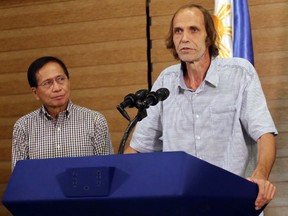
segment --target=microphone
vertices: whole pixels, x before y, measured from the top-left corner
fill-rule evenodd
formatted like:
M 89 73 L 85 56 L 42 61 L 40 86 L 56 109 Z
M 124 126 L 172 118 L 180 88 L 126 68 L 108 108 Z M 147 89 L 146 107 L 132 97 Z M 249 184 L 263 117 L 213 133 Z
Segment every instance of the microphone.
M 133 94 L 131 93 L 129 94 L 124 97 L 124 101 L 120 103 L 117 107 L 118 110 L 122 115 L 124 117 L 129 121 L 130 121 L 130 118 L 128 114 L 125 110 L 125 107 L 133 107 L 136 102 L 136 96 Z
M 137 105 L 137 101 L 141 101 L 145 99 L 148 93 L 149 93 L 148 90 L 144 89 L 140 89 L 142 90 L 138 90 L 135 94 L 130 93 L 124 97 L 124 101 L 119 104 L 119 106 L 123 109 L 127 107 L 130 107 L 131 108 L 136 106 Z
M 142 101 L 142 105 L 144 105 L 147 109 L 149 106 L 153 106 L 155 105 L 160 101 L 164 101 L 168 97 L 170 93 L 168 89 L 166 88 L 161 88 L 156 91 L 157 92 L 152 92 L 148 93 L 146 99 L 145 98 L 143 102 Z
M 128 106 L 128 107 L 132 107 L 134 106 L 136 102 L 136 98 L 135 94 L 130 93 L 124 97 L 124 101 L 119 104 L 120 107 L 124 109 L 124 108 Z
M 135 93 L 136 99 L 135 104 L 134 106 L 139 109 L 140 108 L 139 105 L 139 101 L 141 102 L 146 98 L 149 93 L 149 91 L 145 89 L 141 89 L 143 90 L 139 90 Z
M 131 108 L 137 106 L 135 107 L 139 108 L 138 105 L 139 104 L 138 102 L 139 100 L 142 101 L 145 99 L 149 91 L 145 89 L 140 89 L 142 90 L 138 90 L 135 94 L 130 93 L 124 97 L 124 101 L 120 103 L 117 107 L 118 111 L 129 121 L 130 121 L 130 117 L 129 116 L 125 110 L 126 107 L 130 107 Z

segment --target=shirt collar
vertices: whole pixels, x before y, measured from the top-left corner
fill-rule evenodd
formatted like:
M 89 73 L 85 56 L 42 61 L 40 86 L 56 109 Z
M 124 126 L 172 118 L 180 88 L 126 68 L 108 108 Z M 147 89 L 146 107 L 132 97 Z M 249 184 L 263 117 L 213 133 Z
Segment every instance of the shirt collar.
M 60 113 L 65 113 L 65 115 L 68 119 L 71 113 L 73 108 L 73 104 L 71 100 L 69 100 L 66 110 L 65 110 L 62 112 Z M 48 120 L 53 120 L 53 118 L 47 111 L 44 106 L 43 104 L 40 109 L 40 114 L 43 114 L 47 119 Z
M 211 84 L 216 87 L 218 86 L 219 80 L 218 69 L 219 71 L 218 62 L 218 58 L 216 57 L 211 60 L 210 66 L 207 72 L 205 79 L 205 81 L 209 82 Z
M 211 61 L 211 62 L 209 67 L 205 78 L 204 81 L 208 82 L 214 86 L 217 87 L 219 82 L 219 78 L 218 73 L 219 68 L 218 64 L 218 60 L 217 58 L 213 58 Z M 180 64 L 179 82 L 179 89 L 189 90 L 185 84 L 184 80 L 183 71 Z

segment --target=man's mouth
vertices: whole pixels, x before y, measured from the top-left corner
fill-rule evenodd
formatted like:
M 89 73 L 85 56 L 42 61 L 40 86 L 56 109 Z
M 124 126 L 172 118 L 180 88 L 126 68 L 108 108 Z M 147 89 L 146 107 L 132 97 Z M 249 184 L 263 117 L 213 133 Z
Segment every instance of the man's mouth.
M 188 47 L 184 47 L 180 48 L 180 51 L 184 50 L 182 51 L 192 50 L 192 48 Z
M 62 95 L 57 96 L 53 97 L 54 100 L 59 100 L 63 98 L 65 96 Z

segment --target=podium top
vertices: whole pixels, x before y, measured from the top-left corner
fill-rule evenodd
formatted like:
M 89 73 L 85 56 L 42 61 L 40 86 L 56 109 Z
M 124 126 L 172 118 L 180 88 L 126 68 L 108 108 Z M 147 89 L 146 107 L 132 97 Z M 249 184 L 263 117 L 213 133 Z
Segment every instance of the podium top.
M 113 155 L 70 158 L 43 159 L 18 161 L 14 169 L 2 200 L 4 205 L 15 215 L 77 215 L 81 214 L 86 215 L 133 215 L 192 215 L 209 216 L 213 215 L 230 216 L 259 215 L 261 211 L 254 210 L 254 204 L 258 191 L 257 185 L 245 179 L 183 152 L 160 152 L 158 153 L 147 153 L 123 155 Z

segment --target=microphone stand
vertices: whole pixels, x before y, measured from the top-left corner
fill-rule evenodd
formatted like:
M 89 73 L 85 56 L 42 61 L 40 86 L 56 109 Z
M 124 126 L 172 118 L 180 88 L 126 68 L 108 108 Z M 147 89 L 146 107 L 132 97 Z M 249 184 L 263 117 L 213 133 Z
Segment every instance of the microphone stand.
M 130 134 L 133 128 L 134 128 L 138 121 L 140 121 L 147 116 L 146 106 L 141 106 L 138 110 L 138 112 L 134 119 L 131 121 L 129 121 L 129 123 L 122 138 L 118 151 L 118 154 L 123 154 L 125 147 L 125 145 Z

